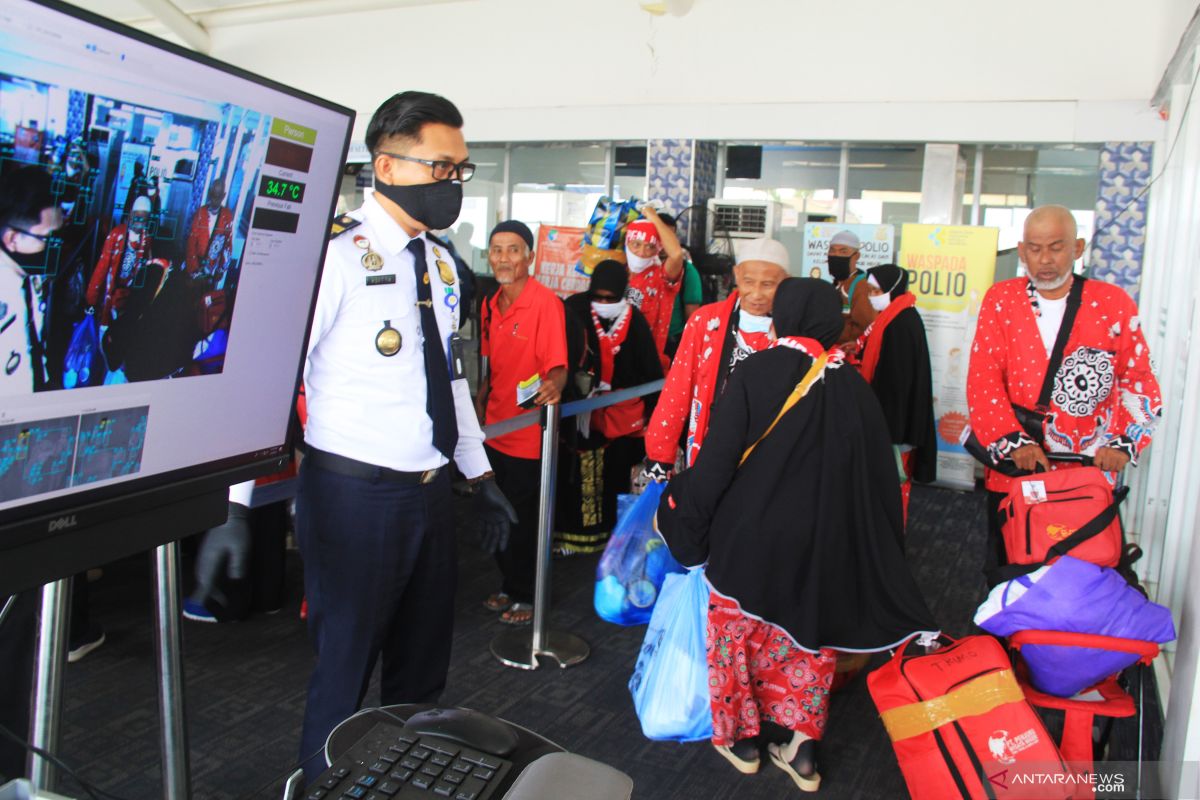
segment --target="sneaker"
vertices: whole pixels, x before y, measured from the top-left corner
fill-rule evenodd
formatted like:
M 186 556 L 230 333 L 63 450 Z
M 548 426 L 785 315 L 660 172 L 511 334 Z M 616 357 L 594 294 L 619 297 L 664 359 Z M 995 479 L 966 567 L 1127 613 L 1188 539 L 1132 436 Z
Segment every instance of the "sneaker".
M 768 744 L 768 754 L 773 764 L 788 774 L 799 789 L 805 792 L 817 792 L 820 784 L 820 776 L 816 769 L 816 741 L 801 732 L 795 732 L 791 740 L 785 744 Z
M 732 746 L 714 745 L 715 750 L 727 760 L 740 772 L 744 774 L 754 774 L 758 772 L 760 765 L 760 759 L 757 738 L 750 738 L 737 741 Z
M 83 641 L 75 643 L 70 643 L 67 658 L 68 663 L 76 663 L 93 651 L 103 645 L 106 640 L 106 636 L 104 631 L 100 629 L 88 632 L 88 637 Z
M 190 599 L 184 600 L 182 615 L 187 619 L 198 622 L 213 623 L 218 622 L 217 617 L 209 611 L 203 604 Z

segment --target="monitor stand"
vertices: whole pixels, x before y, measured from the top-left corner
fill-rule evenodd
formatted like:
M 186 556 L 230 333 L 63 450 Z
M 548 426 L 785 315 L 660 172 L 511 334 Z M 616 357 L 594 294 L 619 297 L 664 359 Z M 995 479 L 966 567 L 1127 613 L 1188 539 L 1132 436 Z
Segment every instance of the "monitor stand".
M 179 542 L 173 541 L 154 548 L 155 637 L 161 734 L 163 797 L 167 800 L 187 800 L 191 797 L 181 650 L 180 619 Z M 49 753 L 57 753 L 60 744 L 63 712 L 63 678 L 69 634 L 68 611 L 70 605 L 72 578 L 65 578 L 46 584 L 42 589 L 32 701 L 31 744 Z M 36 798 L 39 792 L 54 792 L 58 782 L 57 770 L 50 762 L 32 753 L 29 762 L 30 784 Z

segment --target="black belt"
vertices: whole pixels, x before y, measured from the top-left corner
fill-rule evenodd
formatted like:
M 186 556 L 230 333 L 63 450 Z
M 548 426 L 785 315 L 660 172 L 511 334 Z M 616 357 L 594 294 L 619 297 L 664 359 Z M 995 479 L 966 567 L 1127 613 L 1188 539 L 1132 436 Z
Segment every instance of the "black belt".
M 305 458 L 318 468 L 346 476 L 378 482 L 388 482 L 402 484 L 428 484 L 433 482 L 441 471 L 442 467 L 416 472 L 401 471 L 371 464 L 321 450 L 308 445 L 305 451 Z

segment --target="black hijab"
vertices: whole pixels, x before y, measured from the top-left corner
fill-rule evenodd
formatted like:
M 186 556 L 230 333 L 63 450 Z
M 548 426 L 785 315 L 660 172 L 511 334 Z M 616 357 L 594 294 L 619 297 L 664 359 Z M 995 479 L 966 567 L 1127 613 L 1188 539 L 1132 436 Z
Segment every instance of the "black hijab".
M 743 452 L 768 430 L 789 394 L 813 364 L 810 355 L 782 345 L 750 356 L 732 375 L 694 466 L 671 480 L 658 510 L 658 525 L 674 556 L 685 565 L 707 564 L 707 577 L 716 591 L 737 601 L 743 611 L 785 629 L 801 648 L 814 652 L 823 647 L 863 651 L 886 650 L 915 632 L 937 629 L 904 559 L 899 485 L 889 432 L 872 389 L 850 365 L 829 365 L 805 397 L 785 414 L 740 467 Z M 811 337 L 827 347 L 835 342 L 842 328 L 839 294 L 833 287 L 811 279 L 787 279 L 780 284 L 772 308 L 777 335 Z
M 591 296 L 598 290 L 610 291 L 617 299 L 624 298 L 628 282 L 628 270 L 625 264 L 612 259 L 601 262 L 594 267 L 587 295 Z
M 867 270 L 868 278 L 873 277 L 881 290 L 888 293 L 892 300 L 896 300 L 908 291 L 909 276 L 907 271 L 895 264 L 890 263 L 877 266 Z
M 821 280 L 809 278 L 787 278 L 778 285 L 772 309 L 773 324 L 777 338 L 792 336 L 811 338 L 817 341 L 826 349 L 835 344 L 843 329 L 842 302 L 837 289 Z
M 871 383 L 882 409 L 893 444 L 913 446 L 912 476 L 918 482 L 936 481 L 937 448 L 930 355 L 922 317 L 914 306 L 901 311 L 881 330 L 872 330 L 871 337 L 882 336 L 879 359 Z M 889 293 L 893 302 L 908 291 L 908 272 L 895 264 L 884 264 L 868 271 L 882 290 Z

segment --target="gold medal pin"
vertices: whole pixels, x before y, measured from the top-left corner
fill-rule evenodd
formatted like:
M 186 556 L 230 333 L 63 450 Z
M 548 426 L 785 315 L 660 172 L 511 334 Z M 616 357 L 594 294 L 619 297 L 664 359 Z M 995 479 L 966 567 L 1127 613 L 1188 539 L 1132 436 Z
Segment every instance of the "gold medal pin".
M 365 237 L 361 235 L 356 235 L 353 241 L 355 246 L 366 251 L 361 258 L 362 266 L 369 271 L 377 271 L 382 268 L 384 261 L 383 256 L 372 250 L 369 240 Z
M 456 280 L 456 275 L 454 269 L 445 261 L 438 259 L 436 263 L 442 282 L 447 285 L 454 285 Z
M 402 345 L 402 337 L 398 330 L 392 327 L 389 320 L 385 320 L 384 326 L 377 334 L 375 340 L 375 345 L 378 352 L 385 357 L 390 357 L 398 353 Z

